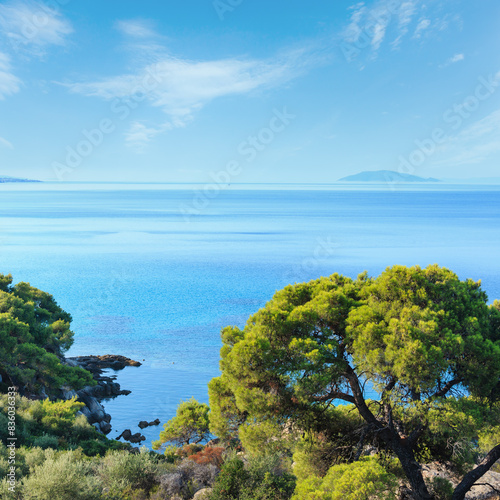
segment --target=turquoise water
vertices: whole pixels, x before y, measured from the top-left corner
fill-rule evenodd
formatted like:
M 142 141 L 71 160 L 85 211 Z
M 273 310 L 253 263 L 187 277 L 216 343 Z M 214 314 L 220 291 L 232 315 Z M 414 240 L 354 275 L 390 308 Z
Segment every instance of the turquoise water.
M 197 204 L 196 185 L 58 184 L 45 183 L 28 185 L 0 185 L 0 271 L 52 293 L 74 319 L 75 343 L 68 355 L 119 353 L 145 362 L 141 368 L 127 368 L 118 374 L 118 381 L 133 394 L 105 403 L 106 409 L 113 415 L 111 438 L 127 427 L 136 433 L 139 420 L 160 418 L 163 422 L 172 417 L 179 401 L 193 396 L 207 402 L 206 382 L 218 374 L 219 331 L 224 325 L 243 325 L 248 316 L 286 284 L 340 272 L 354 277 L 365 269 L 375 276 L 390 264 L 423 265 L 435 263 L 452 268 L 462 278 L 480 279 L 491 300 L 500 297 L 500 187 L 400 186 L 333 185 L 329 186 L 232 186 Z M 146 428 L 147 444 L 158 436 L 159 428 Z

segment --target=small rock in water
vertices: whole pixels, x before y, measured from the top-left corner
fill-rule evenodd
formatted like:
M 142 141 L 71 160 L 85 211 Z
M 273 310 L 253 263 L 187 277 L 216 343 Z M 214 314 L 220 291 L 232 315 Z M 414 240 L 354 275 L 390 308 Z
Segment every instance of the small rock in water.
M 127 429 L 122 432 L 122 434 L 116 438 L 117 440 L 123 437 L 123 439 L 132 443 L 139 443 L 146 440 L 145 436 L 144 436 L 139 433 L 132 434 L 130 430 L 131 429 Z
M 145 421 L 140 421 L 138 425 L 139 428 L 143 429 L 150 426 L 155 426 L 160 424 L 160 420 L 158 418 L 153 421 L 149 422 Z

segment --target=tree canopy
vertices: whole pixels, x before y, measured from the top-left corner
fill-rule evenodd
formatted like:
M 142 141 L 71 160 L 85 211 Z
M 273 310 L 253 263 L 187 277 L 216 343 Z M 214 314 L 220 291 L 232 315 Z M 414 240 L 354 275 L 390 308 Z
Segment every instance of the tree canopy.
M 63 355 L 73 343 L 73 333 L 70 328 L 71 316 L 60 308 L 52 296 L 23 282 L 12 286 L 12 275 L 0 275 L 0 374 L 4 383 L 11 386 L 16 386 L 22 394 L 39 393 L 42 389 L 48 393 L 57 392 L 63 385 L 77 389 L 94 383 L 90 373 L 78 367 L 71 367 L 61 362 Z
M 207 404 L 199 403 L 196 399 L 192 398 L 190 400 L 181 402 L 177 408 L 176 416 L 164 424 L 164 430 L 160 432 L 160 440 L 153 442 L 153 448 L 158 449 L 165 443 L 169 442 L 181 445 L 197 444 L 207 439 L 209 435 L 209 408 Z
M 488 306 L 488 299 L 479 282 L 468 280 L 462 281 L 450 270 L 433 265 L 426 268 L 397 266 L 386 269 L 377 279 L 362 273 L 356 280 L 336 274 L 306 283 L 290 285 L 277 292 L 266 306 L 250 317 L 244 328 L 226 327 L 222 332 L 221 367 L 222 375 L 210 383 L 211 427 L 229 434 L 267 421 L 285 428 L 292 425 L 305 431 L 312 431 L 333 440 L 346 437 L 332 432 L 336 415 L 332 408 L 349 405 L 360 421 L 345 462 L 361 460 L 362 449 L 370 442 L 398 458 L 414 497 L 418 499 L 433 498 L 422 476 L 419 460 L 424 460 L 426 452 L 448 459 L 461 459 L 477 466 L 465 475 L 453 494 L 454 500 L 462 499 L 472 484 L 500 458 L 500 444 L 493 438 L 494 446 L 484 456 L 478 446 L 478 437 L 484 430 L 500 423 L 498 405 L 500 370 L 500 303 Z M 466 445 L 453 447 L 464 436 L 471 436 Z

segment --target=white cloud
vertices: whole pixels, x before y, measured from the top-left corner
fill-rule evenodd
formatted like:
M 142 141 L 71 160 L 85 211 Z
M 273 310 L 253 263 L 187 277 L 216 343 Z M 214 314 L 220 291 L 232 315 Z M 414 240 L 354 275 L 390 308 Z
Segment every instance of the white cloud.
M 373 36 L 371 43 L 372 46 L 374 51 L 377 52 L 379 49 L 385 36 L 386 31 L 387 27 L 387 23 L 379 23 L 375 25 Z
M 0 100 L 3 100 L 6 96 L 14 94 L 20 90 L 21 82 L 11 71 L 10 59 L 8 55 L 0 52 Z
M 351 16 L 349 25 L 345 28 L 341 35 L 345 42 L 349 43 L 360 49 L 369 44 L 372 50 L 372 56 L 375 57 L 386 37 L 389 28 L 392 25 L 397 36 L 392 45 L 397 46 L 408 30 L 408 25 L 411 21 L 416 11 L 415 0 L 410 0 L 402 1 L 400 5 L 395 8 L 393 0 L 379 0 L 370 9 L 363 3 L 359 3 L 349 8 L 354 11 Z
M 139 103 L 160 109 L 166 116 L 153 125 L 146 125 L 138 121 L 133 122 L 125 135 L 125 143 L 140 153 L 157 135 L 174 128 L 186 126 L 202 108 L 214 100 L 228 96 L 243 95 L 278 87 L 297 77 L 308 69 L 321 63 L 330 56 L 323 43 L 315 42 L 301 43 L 300 47 L 286 50 L 269 59 L 234 58 L 210 60 L 192 60 L 175 57 L 169 53 L 165 46 L 165 38 L 154 31 L 152 23 L 146 20 L 121 20 L 114 25 L 125 37 L 124 46 L 130 51 L 135 71 L 106 77 L 88 82 L 57 83 L 68 88 L 70 92 L 111 101 L 119 105 L 133 102 L 133 108 Z
M 146 20 L 121 20 L 116 23 L 116 28 L 125 35 L 135 38 L 151 38 L 157 36 L 156 32 L 155 32 L 151 22 Z
M 460 24 L 461 20 L 459 15 L 452 16 L 448 15 L 441 19 L 436 18 L 432 21 L 428 17 L 430 7 L 420 0 L 378 0 L 368 7 L 364 2 L 353 5 L 348 9 L 352 11 L 348 25 L 341 31 L 340 35 L 344 45 L 343 49 L 346 57 L 350 59 L 366 49 L 370 59 L 375 59 L 379 51 L 388 38 L 393 39 L 390 43 L 393 49 L 398 48 L 411 30 L 414 38 L 420 38 L 424 31 L 435 25 L 436 30 L 446 29 L 453 24 Z
M 148 127 L 142 123 L 138 122 L 133 122 L 128 130 L 125 134 L 125 139 L 127 146 L 131 147 L 135 151 L 139 153 L 143 152 L 144 150 L 154 137 L 155 137 L 166 130 L 172 129 L 170 124 L 166 124 L 157 128 L 152 127 Z
M 161 108 L 169 118 L 171 125 L 175 127 L 182 126 L 193 118 L 194 113 L 210 102 L 218 98 L 234 95 L 245 95 L 257 90 L 276 87 L 291 80 L 296 77 L 317 60 L 314 54 L 306 48 L 289 51 L 273 59 L 265 60 L 236 58 L 207 61 L 195 61 L 167 56 L 163 56 L 158 62 L 144 66 L 136 72 L 105 78 L 95 82 L 63 84 L 72 92 L 89 96 L 99 97 L 106 100 L 134 98 L 148 102 L 152 106 Z
M 9 141 L 2 137 L 0 137 L 0 148 L 3 148 L 14 149 L 14 146 Z
M 407 28 L 411 21 L 416 11 L 416 6 L 414 1 L 406 1 L 401 4 L 398 14 L 399 20 L 399 26 L 402 30 Z
M 450 58 L 449 63 L 453 64 L 454 63 L 464 60 L 464 54 L 457 54 Z
M 468 164 L 478 164 L 488 159 L 491 155 L 500 151 L 500 109 L 499 109 L 470 125 L 456 135 L 449 138 L 439 149 L 439 153 L 442 159 L 437 161 L 435 165 L 446 166 L 456 166 Z
M 465 58 L 464 54 L 460 53 L 461 54 L 456 54 L 450 58 L 443 64 L 442 64 L 438 67 L 443 68 L 464 60 Z
M 421 38 L 423 32 L 429 28 L 431 24 L 430 20 L 426 18 L 421 18 L 423 19 L 420 19 L 415 29 L 414 35 L 414 38 Z
M 351 17 L 351 22 L 344 31 L 344 37 L 347 42 L 357 42 L 361 36 L 363 31 L 361 24 L 363 20 L 366 10 L 367 10 L 363 2 L 362 2 L 349 8 L 354 11 Z
M 3 36 L 14 50 L 24 52 L 30 55 L 43 56 L 48 45 L 64 45 L 69 34 L 73 31 L 71 24 L 57 11 L 40 2 L 30 1 L 16 1 L 0 4 L 0 27 Z
M 392 43 L 393 48 L 397 48 L 400 44 L 402 39 L 408 32 L 408 26 L 411 22 L 416 12 L 416 6 L 414 1 L 406 1 L 401 4 L 399 9 L 398 16 L 398 33 L 396 39 Z

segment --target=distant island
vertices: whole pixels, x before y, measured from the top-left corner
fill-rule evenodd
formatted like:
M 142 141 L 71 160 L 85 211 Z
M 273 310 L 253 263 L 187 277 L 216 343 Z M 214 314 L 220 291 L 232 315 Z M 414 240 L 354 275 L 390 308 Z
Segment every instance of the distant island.
M 0 183 L 22 182 L 42 182 L 38 180 L 25 179 L 21 178 L 17 178 L 6 176 L 0 176 Z
M 418 176 L 387 170 L 381 170 L 377 171 L 365 171 L 339 179 L 339 182 L 442 182 L 438 179 L 432 178 L 423 178 Z

